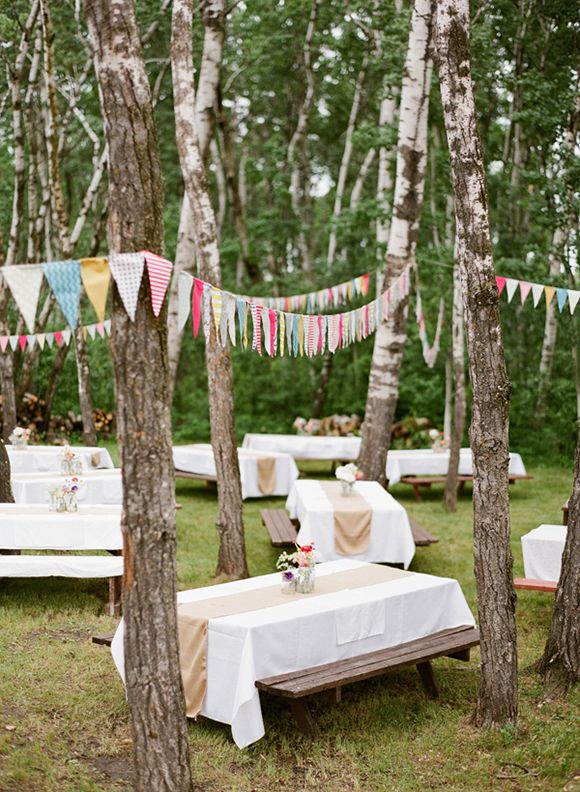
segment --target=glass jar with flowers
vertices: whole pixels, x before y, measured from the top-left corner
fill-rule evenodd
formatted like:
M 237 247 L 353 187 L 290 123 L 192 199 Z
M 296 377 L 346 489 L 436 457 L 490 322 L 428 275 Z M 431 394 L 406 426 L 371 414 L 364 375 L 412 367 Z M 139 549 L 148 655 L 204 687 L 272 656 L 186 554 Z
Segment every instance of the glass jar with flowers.
M 362 479 L 362 474 L 354 463 L 350 463 L 344 466 L 340 466 L 335 470 L 335 475 L 341 485 L 341 494 L 344 496 L 348 496 L 352 494 L 355 482 Z
M 9 439 L 13 447 L 17 449 L 23 449 L 27 447 L 28 441 L 30 437 L 30 429 L 16 426 L 13 430 L 9 437 Z
M 448 440 L 443 433 L 438 430 L 434 428 L 429 431 L 429 437 L 431 441 L 431 446 L 433 451 L 437 453 L 443 452 L 447 449 L 449 445 Z
M 276 566 L 281 572 L 281 588 L 283 593 L 293 593 L 308 594 L 313 592 L 315 581 L 315 549 L 313 544 L 301 546 L 297 544 L 295 553 L 282 553 L 278 559 Z
M 77 474 L 81 472 L 81 467 L 78 463 L 79 461 L 76 454 L 69 445 L 65 445 L 61 453 L 61 474 L 66 475 Z
M 65 511 L 70 512 L 76 512 L 78 509 L 78 505 L 77 498 L 79 490 L 84 483 L 84 481 L 76 476 L 69 477 L 71 478 L 66 478 L 60 489 L 61 495 L 65 505 Z

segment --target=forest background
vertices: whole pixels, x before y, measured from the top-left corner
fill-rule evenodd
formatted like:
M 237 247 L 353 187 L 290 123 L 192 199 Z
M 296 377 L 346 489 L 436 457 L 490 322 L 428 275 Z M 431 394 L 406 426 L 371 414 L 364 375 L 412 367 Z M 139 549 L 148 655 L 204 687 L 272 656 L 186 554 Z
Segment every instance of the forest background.
M 377 243 L 376 224 L 388 218 L 389 208 L 376 192 L 379 155 L 396 147 L 396 125 L 379 125 L 380 103 L 386 92 L 397 96 L 406 48 L 409 7 L 397 11 L 394 3 L 320 1 L 310 47 L 311 73 L 305 65 L 304 46 L 313 0 L 234 3 L 227 19 L 216 130 L 209 157 L 209 176 L 219 225 L 224 289 L 252 295 L 294 294 L 332 285 L 381 267 L 385 248 Z M 576 126 L 578 12 L 565 0 L 493 0 L 472 6 L 472 64 L 487 175 L 496 271 L 503 276 L 566 287 L 573 285 L 577 246 L 580 167 L 568 142 Z M 83 17 L 76 2 L 52 4 L 55 108 L 33 59 L 41 37 L 33 31 L 19 79 L 24 177 L 15 172 L 14 80 L 19 44 L 32 5 L 13 1 L 0 15 L 0 106 L 0 228 L 3 251 L 10 239 L 15 183 L 24 184 L 20 233 L 12 264 L 62 258 L 54 200 L 50 196 L 51 165 L 47 123 L 56 118 L 58 167 L 65 211 L 69 219 L 87 214 L 72 257 L 106 253 L 106 175 L 100 179 L 87 207 L 83 204 L 105 155 L 98 96 Z M 557 336 L 552 360 L 539 364 L 546 351 L 544 300 L 534 309 L 530 295 L 522 307 L 517 293 L 509 306 L 502 296 L 501 314 L 509 377 L 513 385 L 510 425 L 510 447 L 540 460 L 572 461 L 580 386 L 576 351 L 578 314 L 553 310 Z M 425 199 L 417 252 L 419 281 L 429 337 L 433 339 L 440 297 L 447 301 L 441 351 L 433 370 L 424 363 L 412 306 L 396 417 L 424 416 L 443 429 L 446 371 L 451 341 L 453 218 L 449 165 L 439 92 L 432 86 Z M 236 428 L 240 439 L 248 431 L 288 432 L 296 416 L 311 417 L 324 360 L 262 357 L 234 348 Z M 176 146 L 169 57 L 170 4 L 141 0 L 137 7 L 154 101 L 165 184 L 165 256 L 174 260 L 183 190 Z M 179 441 L 210 438 L 203 340 L 193 340 L 189 324 L 185 329 L 174 393 L 174 435 Z M 373 338 L 336 353 L 322 414 L 364 412 Z M 87 343 L 93 405 L 114 410 L 112 365 L 105 340 Z M 52 408 L 54 413 L 78 412 L 76 368 L 72 349 L 62 368 Z M 46 349 L 34 358 L 27 390 L 44 397 L 59 351 Z M 292 163 L 287 154 L 311 78 L 315 93 L 305 132 Z M 62 329 L 66 323 L 55 306 L 43 329 Z M 17 331 L 19 316 L 10 302 L 4 319 L 11 334 Z M 302 185 L 298 210 L 292 200 L 291 179 L 296 168 Z M 204 28 L 198 21 L 193 49 L 199 63 Z M 26 356 L 14 354 L 16 383 Z M 96 321 L 85 298 L 82 321 Z M 336 233 L 336 252 L 329 256 L 329 238 Z

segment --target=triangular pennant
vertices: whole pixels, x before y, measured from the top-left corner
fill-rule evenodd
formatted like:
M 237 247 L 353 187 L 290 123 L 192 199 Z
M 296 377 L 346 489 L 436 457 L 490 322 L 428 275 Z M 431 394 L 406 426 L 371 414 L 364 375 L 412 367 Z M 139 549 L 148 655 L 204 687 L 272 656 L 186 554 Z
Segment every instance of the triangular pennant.
M 28 335 L 27 336 L 27 345 L 31 350 L 34 346 L 36 342 L 36 335 L 34 334 L 30 334 Z
M 56 331 L 54 334 L 54 339 L 56 343 L 59 348 L 62 346 L 63 340 L 63 335 L 61 331 Z
M 11 346 L 12 351 L 16 351 L 16 347 L 18 346 L 19 338 L 17 335 L 11 335 L 9 338 L 10 348 Z
M 519 281 L 511 278 L 506 278 L 506 289 L 507 299 L 508 303 L 510 303 L 519 285 Z
M 128 254 L 113 254 L 108 257 L 109 266 L 120 296 L 127 313 L 132 321 L 134 322 L 139 292 L 145 264 L 143 255 L 138 253 L 132 253 Z
M 546 302 L 546 306 L 549 306 L 554 296 L 555 292 L 555 287 L 545 285 L 544 287 Z
M 87 331 L 91 339 L 94 340 L 96 336 L 96 324 L 92 324 L 87 326 Z
M 203 331 L 206 344 L 210 344 L 211 334 L 211 296 L 212 288 L 210 284 L 204 282 L 203 285 L 202 301 L 203 315 Z
M 227 340 L 227 335 L 229 315 L 229 304 L 230 298 L 228 292 L 222 292 L 222 309 L 220 321 L 220 333 L 222 346 L 226 346 Z
M 568 290 L 568 300 L 570 312 L 573 315 L 577 304 L 580 299 L 580 291 L 574 290 Z
M 211 286 L 211 301 L 213 312 L 216 335 L 219 341 L 220 331 L 220 327 L 222 308 L 222 294 L 221 290 Z
M 70 329 L 66 329 L 62 331 L 62 339 L 64 344 L 68 346 L 70 342 L 71 338 L 71 331 Z
M 43 333 L 39 333 L 36 335 L 38 346 L 39 344 L 40 349 L 44 349 L 45 343 L 45 334 Z
M 89 258 L 80 260 L 82 282 L 88 297 L 94 308 L 99 321 L 104 321 L 106 306 L 107 297 L 111 276 L 109 265 L 106 258 Z
M 155 317 L 159 316 L 172 274 L 173 266 L 172 262 L 160 256 L 149 251 L 142 251 L 142 255 L 144 256 L 148 274 L 150 286 L 152 307 Z
M 528 282 L 520 281 L 520 294 L 521 304 L 523 305 L 529 293 L 532 288 L 532 284 Z
M 0 271 L 6 280 L 17 306 L 24 319 L 28 331 L 33 334 L 35 327 L 35 320 L 43 275 L 42 265 L 19 265 L 17 266 L 2 267 Z
M 6 351 L 9 341 L 9 337 L 7 336 L 0 336 L 0 349 L 3 353 Z
M 228 304 L 228 330 L 231 343 L 235 346 L 236 344 L 236 324 L 235 320 L 236 310 L 236 298 L 232 295 L 228 295 L 229 299 Z
M 25 348 L 27 343 L 27 336 L 25 335 L 19 335 L 18 338 L 18 346 L 19 344 L 21 350 L 24 351 Z
M 186 324 L 191 308 L 191 294 L 193 286 L 193 278 L 187 273 L 181 272 L 178 281 L 178 329 L 180 333 Z
M 560 313 L 563 309 L 568 297 L 568 290 L 563 288 L 556 288 L 557 302 Z
M 46 334 L 46 341 L 50 349 L 51 348 L 52 348 L 55 339 L 54 338 L 54 333 L 51 332 Z
M 79 261 L 55 261 L 42 264 L 45 276 L 70 327 L 76 327 L 78 318 L 81 289 L 81 269 Z
M 500 296 L 506 284 L 506 277 L 496 276 L 496 283 L 498 290 Z
M 112 320 L 108 319 L 103 322 L 103 327 L 106 335 L 110 335 L 111 331 L 111 321 Z
M 544 292 L 544 286 L 540 284 L 535 284 L 535 282 L 532 286 L 532 292 L 533 304 L 536 308 L 540 299 Z
M 102 337 L 106 336 L 105 335 L 105 330 L 104 325 L 101 321 L 95 325 L 96 332 Z

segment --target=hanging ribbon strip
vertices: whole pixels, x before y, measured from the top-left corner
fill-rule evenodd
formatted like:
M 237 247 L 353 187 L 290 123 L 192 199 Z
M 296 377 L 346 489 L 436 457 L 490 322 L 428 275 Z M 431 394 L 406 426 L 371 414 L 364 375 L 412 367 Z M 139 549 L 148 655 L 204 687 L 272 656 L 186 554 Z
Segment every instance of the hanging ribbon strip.
M 226 345 L 229 336 L 229 342 L 236 346 L 236 326 L 241 346 L 272 357 L 285 354 L 312 357 L 323 354 L 328 349 L 332 352 L 366 338 L 375 331 L 380 321 L 385 318 L 410 291 L 410 275 L 408 267 L 384 293 L 371 302 L 359 308 L 346 312 L 331 315 L 301 314 L 266 307 L 263 302 L 249 297 L 243 297 L 217 288 L 184 272 L 180 273 L 178 287 L 178 300 L 180 308 L 180 322 L 185 323 L 191 311 L 193 334 L 198 335 L 200 324 L 209 330 L 204 333 L 207 342 L 210 338 L 209 331 L 213 320 L 217 342 Z M 249 318 L 252 325 L 248 329 Z
M 419 292 L 417 289 L 416 300 L 416 316 L 423 357 L 425 362 L 429 368 L 433 368 L 437 358 L 440 348 L 440 342 L 441 332 L 444 320 L 445 304 L 443 299 L 440 300 L 438 318 L 433 345 L 429 345 L 424 316 L 422 308 L 422 300 Z

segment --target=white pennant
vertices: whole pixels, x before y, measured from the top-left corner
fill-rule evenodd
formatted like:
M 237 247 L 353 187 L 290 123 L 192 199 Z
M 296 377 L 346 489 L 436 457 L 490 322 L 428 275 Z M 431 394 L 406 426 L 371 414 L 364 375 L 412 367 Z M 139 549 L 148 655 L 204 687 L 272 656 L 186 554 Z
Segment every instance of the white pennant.
M 142 279 L 144 268 L 144 258 L 142 254 L 113 254 L 108 257 L 108 261 L 111 272 L 116 284 L 124 306 L 131 320 L 134 321 L 136 312 L 139 291 Z
M 87 326 L 87 331 L 90 337 L 94 340 L 96 335 L 96 324 L 92 324 Z
M 70 329 L 66 329 L 62 331 L 62 335 L 63 343 L 68 346 L 70 342 L 71 338 L 71 331 Z
M 111 331 L 111 321 L 110 319 L 106 319 L 103 323 L 103 325 L 106 335 L 110 335 Z
M 18 336 L 16 335 L 11 335 L 9 338 L 9 342 L 13 352 L 14 351 L 15 351 L 18 344 Z
M 181 272 L 179 276 L 178 285 L 178 329 L 181 333 L 186 323 L 191 310 L 191 295 L 193 284 L 193 277 L 187 273 Z
M 568 298 L 570 313 L 573 315 L 575 309 L 577 304 L 580 299 L 580 291 L 576 290 L 572 290 L 568 289 Z
M 40 349 L 44 349 L 45 343 L 45 335 L 44 333 L 40 333 L 36 335 L 38 345 L 39 345 Z
M 532 294 L 534 307 L 537 307 L 539 301 L 544 293 L 544 286 L 541 284 L 537 284 L 533 283 L 532 286 Z
M 30 333 L 34 333 L 35 319 L 43 276 L 42 265 L 18 265 L 16 266 L 4 267 L 0 270 L 9 286 L 14 299 Z
M 46 341 L 50 349 L 52 347 L 54 343 L 54 333 L 51 332 L 46 334 Z
M 519 281 L 511 278 L 506 278 L 506 284 L 507 302 L 510 303 L 519 285 Z
M 28 335 L 27 336 L 27 345 L 31 350 L 34 346 L 36 342 L 36 335 L 34 334 L 30 334 Z

